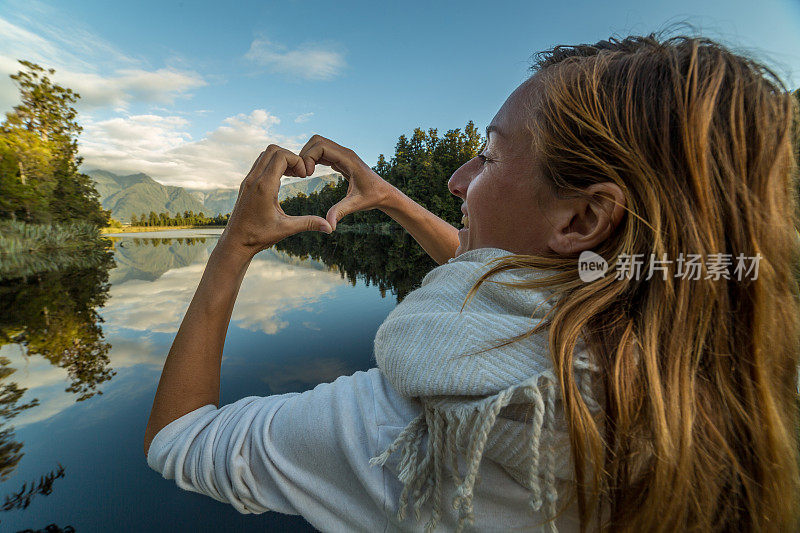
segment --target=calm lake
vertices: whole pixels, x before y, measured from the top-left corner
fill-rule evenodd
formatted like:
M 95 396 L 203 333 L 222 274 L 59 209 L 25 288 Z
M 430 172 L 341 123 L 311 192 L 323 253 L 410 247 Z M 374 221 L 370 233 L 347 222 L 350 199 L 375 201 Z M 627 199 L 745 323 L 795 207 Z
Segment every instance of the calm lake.
M 302 518 L 278 514 L 244 515 L 206 496 L 184 491 L 148 467 L 143 452 L 143 436 L 161 368 L 221 229 L 196 229 L 105 237 L 107 259 L 100 263 L 37 272 L 0 279 L 0 501 L 5 501 L 0 517 L 0 531 L 41 530 L 54 523 L 53 531 L 232 531 L 261 530 L 314 531 Z M 235 304 L 223 354 L 221 403 L 226 404 L 250 395 L 267 395 L 312 389 L 317 384 L 375 366 L 371 346 L 378 327 L 393 308 L 435 264 L 406 233 L 360 234 L 337 231 L 337 235 L 300 234 L 258 254 L 251 262 Z

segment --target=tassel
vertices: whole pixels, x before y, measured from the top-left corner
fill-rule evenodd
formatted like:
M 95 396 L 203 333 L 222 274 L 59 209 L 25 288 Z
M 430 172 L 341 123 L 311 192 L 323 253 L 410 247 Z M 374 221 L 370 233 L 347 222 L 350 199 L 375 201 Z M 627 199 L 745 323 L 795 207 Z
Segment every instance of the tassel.
M 416 417 L 404 428 L 395 440 L 383 453 L 369 460 L 369 465 L 374 466 L 378 465 L 383 466 L 390 455 L 402 445 L 410 440 L 424 422 L 424 417 L 422 413 Z
M 467 471 L 464 480 L 457 490 L 456 500 L 459 511 L 459 516 L 456 533 L 460 533 L 467 522 L 474 523 L 472 501 L 475 483 L 486 442 L 490 431 L 501 409 L 509 403 L 515 389 L 511 388 L 500 393 L 489 403 L 484 405 L 479 412 L 476 427 L 477 431 L 473 432 L 467 456 Z
M 533 419 L 530 424 L 529 439 L 531 462 L 528 476 L 531 493 L 531 497 L 530 504 L 533 511 L 538 512 L 542 507 L 543 502 L 542 497 L 542 490 L 538 476 L 540 460 L 540 440 L 544 418 L 544 412 L 545 408 L 541 393 L 538 387 L 530 386 L 525 388 L 525 393 L 531 400 L 534 406 L 534 410 Z
M 420 437 L 425 428 L 425 418 L 423 412 L 412 420 L 401 432 L 390 446 L 381 454 L 368 460 L 371 466 L 384 466 L 389 456 L 402 446 L 403 448 L 398 477 L 404 486 L 400 499 L 397 518 L 400 522 L 404 520 L 409 493 L 414 485 L 416 485 L 424 472 L 424 463 L 417 465 L 417 458 L 421 441 Z
M 466 525 L 474 523 L 473 497 L 475 487 L 479 480 L 479 469 L 490 433 L 502 409 L 508 405 L 516 392 L 522 392 L 533 407 L 533 415 L 528 424 L 528 449 L 531 460 L 526 474 L 531 496 L 529 502 L 530 508 L 537 513 L 546 510 L 549 531 L 556 533 L 555 517 L 558 497 L 555 481 L 555 448 L 552 444 L 555 437 L 555 408 L 557 388 L 552 373 L 544 373 L 515 387 L 509 388 L 479 404 L 476 410 L 436 408 L 428 406 L 404 428 L 388 448 L 381 454 L 370 459 L 369 464 L 383 466 L 391 454 L 400 449 L 401 458 L 398 464 L 398 478 L 404 486 L 399 502 L 397 519 L 403 522 L 410 499 L 414 499 L 413 510 L 417 521 L 421 521 L 421 507 L 432 498 L 432 514 L 425 526 L 426 533 L 433 531 L 441 519 L 442 488 L 444 481 L 444 470 L 448 468 L 457 488 L 451 506 L 458 514 L 456 532 L 460 533 Z M 458 467 L 458 445 L 466 432 L 470 432 L 465 457 L 467 469 L 462 480 Z M 420 461 L 422 439 L 427 432 L 428 438 L 427 448 Z M 585 392 L 586 386 L 581 380 L 581 392 Z
M 547 459 L 547 464 L 545 472 L 545 479 L 546 495 L 548 503 L 548 525 L 551 533 L 557 533 L 557 529 L 555 524 L 557 493 L 555 485 L 555 448 L 554 444 L 555 432 L 555 405 L 556 387 L 554 381 L 548 380 L 546 387 L 547 399 L 546 405 L 547 421 L 547 433 L 548 437 L 546 449 Z

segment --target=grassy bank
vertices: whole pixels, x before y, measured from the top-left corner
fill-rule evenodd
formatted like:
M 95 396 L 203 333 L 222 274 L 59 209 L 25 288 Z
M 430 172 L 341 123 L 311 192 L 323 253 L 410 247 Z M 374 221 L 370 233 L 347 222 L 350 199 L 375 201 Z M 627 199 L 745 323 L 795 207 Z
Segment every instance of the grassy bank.
M 49 224 L 29 224 L 25 222 L 6 220 L 0 222 L 0 276 L 30 275 L 38 272 L 47 271 L 74 265 L 88 265 L 102 258 L 108 246 L 109 241 L 102 238 L 98 227 L 84 221 L 76 221 L 71 223 Z

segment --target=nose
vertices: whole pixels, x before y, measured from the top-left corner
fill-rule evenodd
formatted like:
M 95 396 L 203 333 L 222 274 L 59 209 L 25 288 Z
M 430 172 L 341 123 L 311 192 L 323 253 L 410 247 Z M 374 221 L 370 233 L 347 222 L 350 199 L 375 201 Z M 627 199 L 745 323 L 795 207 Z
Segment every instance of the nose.
M 473 164 L 477 159 L 477 157 L 465 163 L 454 172 L 448 182 L 448 188 L 451 193 L 465 200 L 467 189 L 474 173 Z

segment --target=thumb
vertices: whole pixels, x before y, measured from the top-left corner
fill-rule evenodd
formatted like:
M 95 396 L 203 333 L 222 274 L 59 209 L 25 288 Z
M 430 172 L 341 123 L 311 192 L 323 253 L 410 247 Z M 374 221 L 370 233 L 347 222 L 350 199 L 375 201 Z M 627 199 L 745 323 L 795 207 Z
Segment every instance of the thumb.
M 326 216 L 327 221 L 334 230 L 337 226 L 338 220 L 351 213 L 358 211 L 359 209 L 358 201 L 353 197 L 346 197 L 330 208 Z
M 303 216 L 291 216 L 286 219 L 285 226 L 290 235 L 306 231 L 317 231 L 326 233 L 330 233 L 334 230 L 327 221 L 322 217 L 311 215 L 305 215 Z

